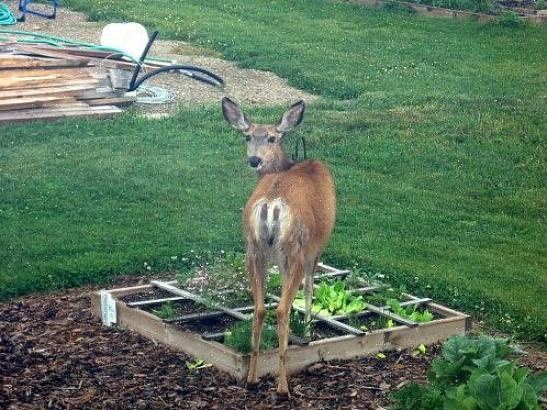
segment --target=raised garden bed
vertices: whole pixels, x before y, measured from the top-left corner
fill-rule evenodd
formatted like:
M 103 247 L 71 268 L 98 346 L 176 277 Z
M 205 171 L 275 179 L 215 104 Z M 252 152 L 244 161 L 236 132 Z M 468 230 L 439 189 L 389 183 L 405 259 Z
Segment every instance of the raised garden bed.
M 250 356 L 239 352 L 222 344 L 226 331 L 235 323 L 252 317 L 253 306 L 229 308 L 212 302 L 177 286 L 177 281 L 151 281 L 150 285 L 145 285 L 92 293 L 92 304 L 94 314 L 121 327 L 133 330 L 146 337 L 206 361 L 240 379 L 246 379 Z M 411 320 L 404 310 L 394 313 L 388 305 L 365 303 L 363 309 L 357 312 L 328 314 L 324 311 L 314 313 L 310 338 L 304 339 L 293 334 L 287 354 L 287 365 L 290 372 L 295 372 L 309 365 L 323 360 L 346 359 L 386 350 L 409 348 L 422 344 L 431 344 L 445 339 L 451 335 L 465 332 L 470 329 L 470 318 L 464 314 L 434 303 L 429 299 L 416 297 L 405 293 L 400 295 L 399 304 L 402 308 L 412 305 L 419 311 L 427 310 L 432 313 L 432 320 L 422 323 Z M 277 373 L 278 355 L 277 348 L 261 352 L 258 372 L 260 376 Z M 316 279 L 316 293 L 322 281 L 344 281 L 350 272 L 319 264 Z M 382 290 L 381 286 L 352 278 L 348 283 L 347 291 L 353 295 L 362 296 L 365 301 L 369 295 Z M 277 296 L 270 294 L 268 308 L 275 308 Z M 296 305 L 292 308 L 298 312 L 303 312 L 303 307 Z M 115 312 L 115 318 L 106 314 Z
M 388 7 L 393 3 L 417 13 L 441 17 L 460 18 L 476 20 L 480 22 L 487 22 L 500 19 L 500 15 L 488 14 L 471 11 L 451 9 L 424 4 L 419 4 L 419 2 L 414 2 L 387 0 L 345 0 L 354 3 L 383 8 Z M 523 21 L 527 21 L 536 24 L 543 24 L 547 23 L 547 10 L 537 10 L 515 7 L 506 8 L 505 11 L 514 11 Z

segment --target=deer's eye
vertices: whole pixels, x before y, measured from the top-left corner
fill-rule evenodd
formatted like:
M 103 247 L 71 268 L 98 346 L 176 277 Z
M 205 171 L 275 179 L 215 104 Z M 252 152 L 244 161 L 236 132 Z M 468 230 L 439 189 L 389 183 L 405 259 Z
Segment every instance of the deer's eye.
M 247 135 L 245 136 L 246 142 L 250 142 L 251 138 L 251 136 L 249 135 Z
M 269 143 L 274 143 L 276 139 L 274 138 L 276 137 L 271 136 L 273 137 L 269 137 L 268 140 Z

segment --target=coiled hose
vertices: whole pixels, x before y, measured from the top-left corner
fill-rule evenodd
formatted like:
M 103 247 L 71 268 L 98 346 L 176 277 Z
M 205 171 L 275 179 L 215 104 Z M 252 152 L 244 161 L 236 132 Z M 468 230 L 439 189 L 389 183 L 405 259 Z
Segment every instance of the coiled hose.
M 0 25 L 11 25 L 16 23 L 17 21 L 16 19 L 13 15 L 10 9 L 5 4 L 1 3 L 0 4 Z

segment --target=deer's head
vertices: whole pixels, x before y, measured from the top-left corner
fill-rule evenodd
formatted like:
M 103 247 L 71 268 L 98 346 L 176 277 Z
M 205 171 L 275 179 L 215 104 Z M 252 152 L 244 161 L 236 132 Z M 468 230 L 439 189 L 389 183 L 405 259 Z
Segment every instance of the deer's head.
M 286 168 L 290 163 L 287 159 L 282 149 L 281 145 L 284 134 L 290 131 L 298 125 L 302 121 L 305 109 L 305 103 L 300 101 L 292 105 L 285 113 L 280 121 L 274 125 L 252 124 L 242 111 L 238 104 L 225 96 L 222 101 L 223 114 L 228 123 L 244 134 L 247 146 L 247 153 L 249 165 L 253 168 L 260 174 L 280 171 Z

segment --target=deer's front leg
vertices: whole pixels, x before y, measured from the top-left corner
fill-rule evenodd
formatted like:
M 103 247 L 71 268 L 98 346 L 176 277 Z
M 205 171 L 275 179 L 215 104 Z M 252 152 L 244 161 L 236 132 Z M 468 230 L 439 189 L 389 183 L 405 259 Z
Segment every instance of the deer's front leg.
M 264 301 L 264 284 L 266 271 L 264 258 L 248 248 L 247 251 L 246 262 L 254 304 L 254 310 L 252 332 L 252 348 L 249 371 L 247 381 L 250 384 L 256 384 L 258 380 L 257 375 L 257 370 L 261 333 L 266 312 Z

